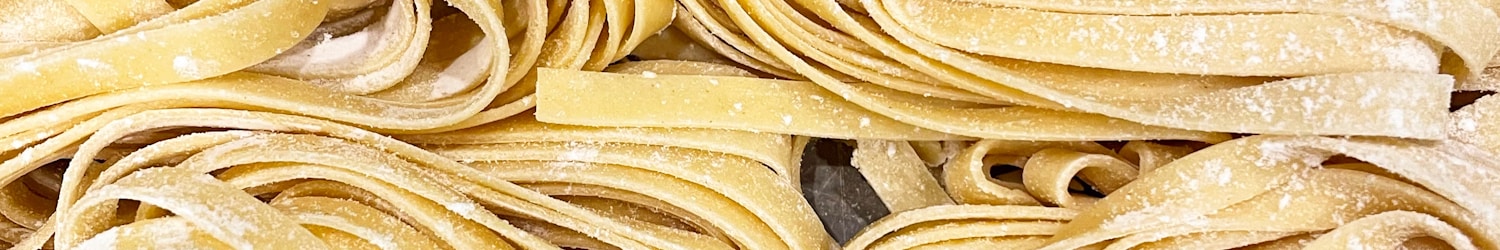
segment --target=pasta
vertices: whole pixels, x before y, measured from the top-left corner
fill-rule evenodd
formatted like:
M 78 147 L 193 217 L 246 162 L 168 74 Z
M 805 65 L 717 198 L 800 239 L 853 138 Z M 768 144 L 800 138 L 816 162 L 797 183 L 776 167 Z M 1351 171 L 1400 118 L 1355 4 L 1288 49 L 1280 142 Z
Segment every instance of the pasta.
M 1500 19 L 1491 0 L 1294 1 L 726 0 L 157 0 L 89 1 L 13 0 L 0 3 L 0 117 L 0 244 L 15 249 L 1025 249 L 1500 249 L 1500 112 L 1499 83 Z M 808 145 L 843 142 L 853 147 L 848 160 L 890 213 L 847 239 L 833 237 L 803 184 L 803 163 Z M 1455 97 L 1461 91 L 1482 95 L 1472 100 Z

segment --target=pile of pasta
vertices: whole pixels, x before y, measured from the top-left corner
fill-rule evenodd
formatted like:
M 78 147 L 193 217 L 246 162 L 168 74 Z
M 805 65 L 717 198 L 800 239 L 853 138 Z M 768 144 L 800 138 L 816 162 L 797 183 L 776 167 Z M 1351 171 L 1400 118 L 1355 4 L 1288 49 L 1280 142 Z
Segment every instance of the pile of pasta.
M 1232 0 L 1228 1 L 886 0 L 11 0 L 0 2 L 0 219 L 0 245 L 14 249 L 864 249 L 1392 249 L 1500 249 L 1500 115 L 1500 99 L 1484 95 L 1500 89 L 1500 2 L 1474 0 Z M 817 140 L 848 142 L 855 147 L 850 160 L 891 213 L 845 241 L 832 238 L 800 188 L 804 147 Z

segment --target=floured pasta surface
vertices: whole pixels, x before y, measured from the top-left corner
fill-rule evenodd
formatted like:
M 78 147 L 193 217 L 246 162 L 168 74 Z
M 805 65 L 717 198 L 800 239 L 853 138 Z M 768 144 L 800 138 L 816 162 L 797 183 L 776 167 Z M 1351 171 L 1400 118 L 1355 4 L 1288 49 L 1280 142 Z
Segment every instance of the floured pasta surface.
M 746 0 L 499 0 L 155 0 L 95 1 L 14 0 L 0 5 L 0 151 L 0 246 L 19 249 L 1293 249 L 1500 249 L 1500 101 L 1494 97 L 1500 22 L 1489 0 L 1276 1 Z M 814 142 L 850 144 L 849 161 L 891 213 L 848 239 L 833 239 L 801 190 L 803 148 Z

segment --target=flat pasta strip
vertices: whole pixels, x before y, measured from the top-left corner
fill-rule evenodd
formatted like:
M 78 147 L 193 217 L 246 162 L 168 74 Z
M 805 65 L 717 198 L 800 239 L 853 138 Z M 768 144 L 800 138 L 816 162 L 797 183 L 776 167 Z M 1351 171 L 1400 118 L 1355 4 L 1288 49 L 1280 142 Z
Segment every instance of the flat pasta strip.
M 1098 243 L 1097 239 L 1117 237 L 1195 223 L 1214 224 L 1219 215 L 1210 211 L 1222 211 L 1223 215 L 1251 221 L 1279 218 L 1250 214 L 1280 211 L 1342 214 L 1346 216 L 1358 216 L 1352 211 L 1413 210 L 1414 206 L 1435 209 L 1421 212 L 1446 216 L 1451 225 L 1467 228 L 1465 232 L 1479 246 L 1488 246 L 1495 232 L 1484 225 L 1490 205 L 1470 202 L 1491 199 L 1490 192 L 1449 183 L 1458 179 L 1439 177 L 1461 171 L 1467 176 L 1486 176 L 1495 174 L 1491 168 L 1454 168 L 1449 171 L 1413 171 L 1406 165 L 1381 165 L 1399 159 L 1391 153 L 1447 155 L 1439 152 L 1463 152 L 1473 146 L 1421 145 L 1386 139 L 1345 139 L 1263 136 L 1243 139 L 1211 147 L 1170 164 L 1099 201 L 1095 206 L 1111 206 L 1110 210 L 1091 210 L 1074 218 L 1075 223 L 1064 227 L 1048 248 L 1070 248 Z M 1309 169 L 1336 152 L 1364 160 L 1413 181 L 1408 183 L 1362 172 L 1338 169 Z M 1437 164 L 1474 164 L 1474 160 L 1490 161 L 1483 158 L 1440 156 L 1426 159 Z M 1322 216 L 1298 217 L 1289 215 L 1286 219 L 1299 218 L 1300 223 L 1247 223 L 1241 224 L 1292 228 L 1312 222 L 1305 218 L 1331 218 Z M 1393 205 L 1330 207 L 1321 204 L 1342 204 L 1327 199 Z M 1202 201 L 1190 202 L 1172 197 L 1210 195 L 1223 198 L 1208 202 Z M 1324 212 L 1308 209 L 1276 209 L 1303 204 L 1320 206 Z M 1364 178 L 1374 182 L 1347 182 L 1352 178 Z M 1306 192 L 1302 194 L 1277 195 L 1277 192 Z M 1318 231 L 1318 226 L 1293 230 Z M 1217 157 L 1208 155 L 1239 155 L 1244 157 Z M 1240 209 L 1236 206 L 1271 206 Z M 1362 190 L 1352 195 L 1342 194 L 1353 190 Z M 1128 195 L 1135 192 L 1150 195 Z M 1299 197 L 1314 200 L 1298 201 Z M 1159 183 L 1168 180 L 1176 184 Z M 1448 181 L 1432 182 L 1437 179 Z
M 954 204 L 953 200 L 944 193 L 935 178 L 928 172 L 910 144 L 888 141 L 862 140 L 857 142 L 857 147 L 852 156 L 851 164 L 858 169 L 868 182 L 881 184 L 871 186 L 887 206 L 889 211 L 898 212 L 925 207 Z
M 887 244 L 900 244 L 908 247 L 954 240 L 990 238 L 1005 241 L 1015 240 L 1033 242 L 1030 238 L 1004 237 L 1008 235 L 1013 236 L 1046 236 L 1056 230 L 1056 223 L 1067 222 L 1077 211 L 1061 208 L 1013 206 L 957 205 L 955 206 L 936 206 L 894 214 L 873 223 L 845 245 L 845 249 L 875 249 Z M 992 228 L 982 231 L 970 231 L 970 226 L 962 223 L 997 223 L 1001 226 L 1012 226 L 1016 228 L 996 230 Z M 946 232 L 920 232 L 911 228 L 932 228 L 925 231 L 941 230 Z M 952 237 L 954 233 L 971 234 L 958 237 Z M 985 228 L 972 228 L 978 230 Z
M 796 180 L 800 162 L 801 146 L 795 145 L 793 138 L 785 135 L 728 130 L 678 128 L 670 129 L 616 127 L 594 127 L 541 123 L 529 114 L 523 114 L 502 121 L 468 129 L 438 134 L 411 135 L 397 137 L 403 141 L 433 147 L 452 145 L 476 145 L 529 142 L 615 142 L 682 147 L 736 155 L 759 161 L 785 178 Z M 787 156 L 795 153 L 795 157 Z
M 543 143 L 527 145 L 493 145 L 488 149 L 482 150 L 455 148 L 460 150 L 438 148 L 434 150 L 468 161 L 475 161 L 486 168 L 496 168 L 511 164 L 544 164 L 540 163 L 507 163 L 503 162 L 485 163 L 498 160 L 521 161 L 534 161 L 557 160 L 560 167 L 583 168 L 592 164 L 568 163 L 572 161 L 588 163 L 628 166 L 667 174 L 709 188 L 727 198 L 744 204 L 739 205 L 764 221 L 772 232 L 788 243 L 800 241 L 823 245 L 822 240 L 814 238 L 816 234 L 807 234 L 808 227 L 821 224 L 814 219 L 788 213 L 790 209 L 809 209 L 804 205 L 764 205 L 802 201 L 794 198 L 784 198 L 791 193 L 746 190 L 749 182 L 779 185 L 791 185 L 787 179 L 780 179 L 767 172 L 760 165 L 742 158 L 725 156 L 715 157 L 703 157 L 709 152 L 687 149 L 676 149 L 653 146 L 622 144 L 591 144 Z M 698 195 L 674 195 L 670 196 L 658 196 L 657 200 L 667 197 L 701 197 L 707 199 L 712 196 Z M 725 228 L 726 225 L 737 225 L 750 226 L 754 224 L 717 224 L 725 231 L 744 230 Z M 535 174 L 545 176 L 561 170 L 541 171 Z M 715 177 L 720 175 L 736 177 L 731 179 L 722 179 Z M 676 163 L 681 166 L 669 167 L 663 162 Z M 554 178 L 567 178 L 574 174 L 565 174 Z M 736 241 L 742 244 L 761 241 Z M 725 217 L 704 215 L 703 218 Z M 514 170 L 518 171 L 537 168 L 533 167 Z M 584 183 L 591 185 L 604 185 L 600 183 Z M 783 198 L 769 198 L 778 196 Z
M 247 249 L 251 248 L 460 249 L 1500 249 L 1500 137 L 1493 90 L 1500 89 L 1500 0 L 1327 1 L 793 0 L 62 0 L 0 1 L 0 97 L 0 151 L 0 247 L 15 249 Z M 873 195 L 824 202 L 828 169 L 852 167 L 864 178 L 837 189 L 868 188 Z M 881 205 L 855 214 L 829 214 L 828 203 L 877 202 Z
M 0 64 L 10 65 L 0 74 L 0 83 L 7 89 L 31 93 L 27 98 L 9 101 L 0 110 L 0 116 L 10 116 L 45 106 L 88 95 L 143 86 L 190 81 L 229 73 L 270 57 L 278 47 L 291 45 L 311 31 L 326 12 L 326 5 L 315 1 L 268 0 L 241 6 L 208 2 L 114 33 L 93 39 L 86 43 L 49 48 L 46 53 L 37 53 L 0 59 Z M 234 35 L 207 36 L 200 38 L 217 40 L 182 43 L 168 46 L 154 41 L 186 41 L 205 32 L 221 32 Z M 165 25 L 170 22 L 186 22 L 188 18 L 203 12 L 224 12 L 224 14 L 181 25 Z M 192 64 L 190 54 L 195 52 L 216 58 L 214 63 Z M 129 53 L 104 53 L 109 50 L 118 50 L 131 47 L 153 47 L 157 49 Z M 280 18 L 255 22 L 247 19 L 264 16 Z M 70 85 L 63 87 L 34 84 L 41 82 Z M 161 71 L 160 68 L 182 68 L 187 70 Z M 89 83 L 89 87 L 75 86 Z
M 317 160 L 329 164 L 332 159 L 326 157 L 306 158 L 317 154 L 310 155 L 306 154 L 321 151 L 325 155 L 345 155 L 349 154 L 360 155 L 338 161 L 346 161 L 356 159 L 363 161 L 367 159 L 385 159 L 370 149 L 354 150 L 348 146 L 324 145 L 330 143 L 337 144 L 344 143 L 329 139 L 319 139 L 315 136 L 282 136 L 273 134 L 258 136 L 253 133 L 220 133 L 201 136 L 184 137 L 180 140 L 169 140 L 172 145 L 181 145 L 186 147 L 178 150 L 188 150 L 192 156 L 182 160 L 178 165 L 187 168 L 194 168 L 201 172 L 220 172 L 211 170 L 223 167 L 202 168 L 212 166 L 243 166 L 229 169 L 217 175 L 238 187 L 248 189 L 263 189 L 257 187 L 291 179 L 278 179 L 292 176 L 312 174 L 322 176 L 321 178 L 347 183 L 365 183 L 365 181 L 360 181 L 348 170 L 338 170 L 332 169 L 326 166 L 378 166 L 394 164 L 394 159 L 384 160 L 388 163 L 364 163 L 360 164 L 344 163 L 332 164 L 325 166 L 289 164 L 274 164 L 270 162 L 304 162 L 304 164 L 312 164 Z M 90 142 L 95 141 L 107 141 L 120 138 L 118 135 L 130 134 L 130 131 L 148 131 L 155 127 L 195 124 L 209 125 L 225 119 L 245 119 L 249 117 L 261 117 L 265 119 L 269 117 L 283 117 L 278 115 L 264 114 L 252 115 L 248 113 L 216 111 L 221 115 L 206 115 L 217 112 L 210 112 L 183 110 L 159 110 L 136 115 L 141 118 L 125 119 L 130 122 L 115 122 L 105 126 L 91 141 L 82 144 L 87 145 L 104 145 Z M 281 122 L 264 123 L 243 123 L 262 130 L 271 130 L 294 131 L 302 129 L 309 129 L 322 130 L 331 129 L 348 131 L 343 133 L 361 131 L 350 127 L 320 122 L 304 125 L 292 125 L 295 124 L 316 121 L 303 118 L 298 118 L 291 120 L 280 120 L 294 118 L 289 116 L 282 118 L 272 118 Z M 97 181 L 108 182 L 118 178 L 124 173 L 138 169 L 145 163 L 160 161 L 141 158 L 138 160 L 127 160 L 126 163 L 132 164 L 136 167 L 120 166 L 112 166 L 98 177 Z M 387 182 L 398 183 L 408 183 L 401 186 L 405 188 L 411 188 L 419 194 L 430 191 L 417 191 L 420 190 L 447 190 L 444 188 L 411 186 L 411 183 L 423 183 L 427 181 L 415 180 L 398 181 L 394 180 L 387 180 Z M 739 161 L 743 168 L 752 169 L 763 172 L 767 177 L 774 176 L 774 172 L 769 172 L 760 163 L 746 159 Z M 399 174 L 391 177 L 404 176 L 424 176 L 424 174 L 411 173 L 401 174 L 406 171 L 399 168 L 386 170 L 362 170 L 364 171 L 383 172 L 393 172 Z M 355 184 L 362 189 L 371 190 L 389 190 L 395 186 L 382 186 L 374 184 Z M 439 202 L 437 206 L 445 207 L 450 210 L 455 209 L 455 206 L 464 207 L 477 207 L 482 205 L 457 205 L 465 202 Z M 395 209 L 387 212 L 400 211 L 409 212 L 424 211 L 413 205 L 395 205 Z M 176 120 L 174 112 L 183 115 L 189 115 L 199 117 L 222 117 L 214 119 Z M 679 240 L 644 241 L 643 243 L 675 245 Z M 558 216 L 557 214 L 527 212 L 526 207 L 535 205 L 520 205 L 523 214 Z M 400 198 L 388 195 L 378 195 L 384 200 L 402 200 L 419 199 L 414 197 Z M 441 237 L 450 243 L 457 239 L 486 239 L 486 237 L 456 237 Z M 454 177 L 435 176 L 447 183 L 452 183 L 459 180 Z M 804 237 L 810 234 L 802 233 L 778 233 L 784 238 L 790 235 L 797 235 L 793 237 Z M 172 154 L 154 153 L 158 156 L 149 156 L 149 158 L 165 159 Z M 721 242 L 711 236 L 693 236 L 713 242 Z M 777 157 L 788 157 L 790 150 L 783 148 Z M 817 225 L 815 220 L 809 225 L 806 219 L 797 223 L 803 225 L 803 227 Z M 502 231 L 502 227 L 494 228 L 495 222 L 492 218 L 487 227 Z M 491 204 L 486 202 L 497 202 L 492 198 L 481 198 L 484 202 L 480 204 Z M 612 244 L 626 244 L 623 242 L 604 239 Z M 659 236 L 670 237 L 676 237 L 668 231 L 661 231 L 668 234 Z M 787 183 L 788 179 L 772 177 L 780 182 Z M 265 159 L 266 156 L 277 156 L 280 160 Z M 433 216 L 430 212 L 417 214 L 427 214 L 419 217 L 429 217 Z M 379 191 L 374 194 L 388 194 L 392 191 Z M 285 125 L 265 126 L 265 125 L 281 123 Z M 142 152 L 163 152 L 159 150 L 150 150 Z M 458 219 L 457 217 L 449 216 L 446 220 Z M 773 216 L 765 218 L 784 218 L 781 216 Z M 555 221 L 560 218 L 551 218 L 546 221 Z M 111 171 L 115 169 L 125 170 L 123 172 Z M 822 244 L 820 240 L 816 240 L 814 244 Z M 266 144 L 268 139 L 275 143 Z M 785 226 L 784 222 L 774 224 Z M 303 121 L 299 122 L 284 123 L 288 121 Z M 713 218 L 709 216 L 698 216 L 704 218 Z M 136 159 L 136 157 L 125 157 L 129 159 Z M 359 137 L 369 139 L 375 139 L 370 137 Z M 405 167 L 409 169 L 417 169 L 414 167 Z M 274 152 L 264 150 L 280 150 Z M 145 117 L 155 117 L 149 120 Z M 257 193 L 263 193 L 266 191 L 258 191 Z M 275 149 L 282 146 L 284 149 Z M 200 149 L 202 152 L 193 152 Z M 511 233 L 520 233 L 518 230 Z M 466 192 L 474 192 L 473 189 Z M 784 201 L 788 199 L 776 199 Z M 165 145 L 154 147 L 165 147 Z M 304 160 L 293 160 L 300 158 Z M 516 205 L 506 205 L 512 207 Z
M 906 121 L 864 109 L 806 82 L 794 82 L 747 78 L 658 75 L 628 75 L 597 73 L 577 73 L 570 76 L 550 70 L 541 70 L 539 102 L 547 104 L 538 110 L 539 121 L 594 126 L 635 126 L 716 128 L 761 131 L 839 138 L 898 139 L 911 140 L 939 140 L 963 138 L 935 132 L 947 130 L 954 134 L 970 134 L 981 137 L 1025 139 L 1185 139 L 1211 141 L 1222 140 L 1224 135 L 1146 126 L 1098 116 L 1080 115 L 1074 116 L 1048 110 L 1014 107 L 987 107 L 982 105 L 944 106 L 953 102 L 941 102 L 918 106 L 893 107 L 912 111 L 921 110 L 943 124 L 963 123 L 984 131 L 965 130 L 957 131 L 946 127 L 923 129 L 924 121 Z M 1048 131 L 1044 124 L 1097 125 L 1092 134 L 1082 134 L 1077 131 Z M 630 98 L 604 99 L 571 93 L 617 93 L 631 93 Z M 900 95 L 870 86 L 868 90 L 881 96 Z M 633 108 L 621 110 L 601 109 L 622 102 Z M 672 110 L 672 113 L 649 112 L 635 107 Z M 723 97 L 688 94 L 705 92 L 727 95 Z M 986 115 L 989 119 L 971 118 Z M 578 75 L 591 77 L 578 80 Z M 894 137 L 890 134 L 907 135 L 903 137 Z M 670 108 L 685 105 L 690 108 Z
M 846 32 L 896 60 L 965 90 L 992 97 L 1005 102 L 1042 107 L 1076 109 L 1154 125 L 1212 131 L 1290 134 L 1361 134 L 1421 138 L 1437 138 L 1442 133 L 1430 125 L 1443 123 L 1439 107 L 1392 107 L 1403 111 L 1373 112 L 1369 114 L 1401 114 L 1400 118 L 1386 117 L 1390 124 L 1371 124 L 1366 128 L 1339 127 L 1332 124 L 1355 124 L 1370 117 L 1333 118 L 1350 121 L 1318 124 L 1302 117 L 1329 117 L 1321 114 L 1349 107 L 1367 106 L 1374 103 L 1323 103 L 1332 100 L 1386 99 L 1408 97 L 1413 93 L 1428 93 L 1439 99 L 1454 83 L 1436 72 L 1420 73 L 1401 73 L 1372 69 L 1349 72 L 1326 72 L 1321 75 L 1286 80 L 1217 78 L 1254 84 L 1257 80 L 1267 85 L 1232 89 L 1234 85 L 1204 89 L 1211 97 L 1198 99 L 1142 96 L 1147 99 L 1118 102 L 1084 98 L 1077 93 L 1068 93 L 1071 85 L 1098 81 L 1069 81 L 1079 72 L 1099 72 L 1101 77 L 1107 70 L 1007 61 L 1007 59 L 974 57 L 909 36 L 884 9 L 893 7 L 871 2 L 871 19 L 856 18 L 827 2 L 799 1 L 801 5 L 842 31 Z M 768 36 L 758 41 L 759 46 L 769 49 L 790 49 L 830 65 L 840 59 L 835 52 L 820 51 L 821 43 L 847 41 L 833 38 L 816 38 L 798 32 L 819 32 L 804 30 L 803 25 L 777 24 L 802 13 L 787 12 L 786 3 L 755 1 L 753 6 L 769 6 L 776 11 L 748 12 L 741 16 L 735 10 L 729 13 L 753 37 Z M 825 71 L 809 64 L 798 71 L 822 86 L 849 99 L 851 94 Z M 1386 82 L 1394 86 L 1431 86 L 1435 89 L 1415 91 L 1396 91 L 1402 95 L 1367 92 L 1362 88 L 1334 87 L 1345 84 L 1364 84 L 1371 82 Z M 1106 81 L 1135 81 L 1120 74 L 1130 74 L 1146 79 L 1176 78 L 1188 85 L 1202 85 L 1204 77 L 1182 76 L 1166 76 L 1114 70 Z M 1239 115 L 1243 112 L 1203 112 L 1205 108 L 1211 109 L 1258 110 L 1265 118 L 1193 118 L 1191 114 Z M 1302 99 L 1300 105 L 1258 104 L 1245 101 L 1263 97 L 1270 99 Z M 1319 99 L 1323 94 L 1309 94 L 1308 90 L 1348 93 L 1362 97 Z M 1419 126 L 1403 124 L 1412 113 L 1431 117 Z M 877 104 L 857 98 L 849 100 L 874 110 Z M 790 57 L 788 53 L 776 56 L 790 63 L 802 63 L 803 59 Z M 871 31 L 870 25 L 878 25 L 893 37 Z M 718 6 L 727 10 L 745 7 L 740 4 L 727 4 Z M 1200 121 L 1234 122 L 1221 125 L 1208 125 Z M 872 83 L 885 84 L 884 80 L 864 78 Z M 1310 121 L 1302 124 L 1287 123 L 1295 120 Z M 938 2 L 917 2 L 947 7 Z M 1491 49 L 1478 49 L 1476 54 L 1482 54 Z M 777 36 L 781 41 L 765 40 Z M 952 63 L 951 67 L 937 63 Z M 1482 14 L 1479 19 L 1490 20 Z M 1412 127 L 1428 128 L 1419 131 Z M 819 27 L 805 27 L 815 31 Z

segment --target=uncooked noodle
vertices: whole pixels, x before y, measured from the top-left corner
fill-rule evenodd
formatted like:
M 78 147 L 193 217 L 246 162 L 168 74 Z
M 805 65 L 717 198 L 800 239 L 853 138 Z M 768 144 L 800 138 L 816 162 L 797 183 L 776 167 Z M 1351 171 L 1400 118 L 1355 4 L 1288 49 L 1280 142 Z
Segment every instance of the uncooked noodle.
M 0 244 L 17 249 L 877 249 L 1500 249 L 1500 99 L 1487 95 L 1500 88 L 1500 24 L 1495 1 L 1463 0 L 1297 1 L 727 0 L 65 0 L 11 0 L 0 4 L 0 137 Z M 802 154 L 811 144 L 843 142 L 853 147 L 848 160 L 889 213 L 847 239 L 835 239 L 803 191 L 804 167 Z M 1457 98 L 1459 90 L 1482 96 L 1474 100 Z

